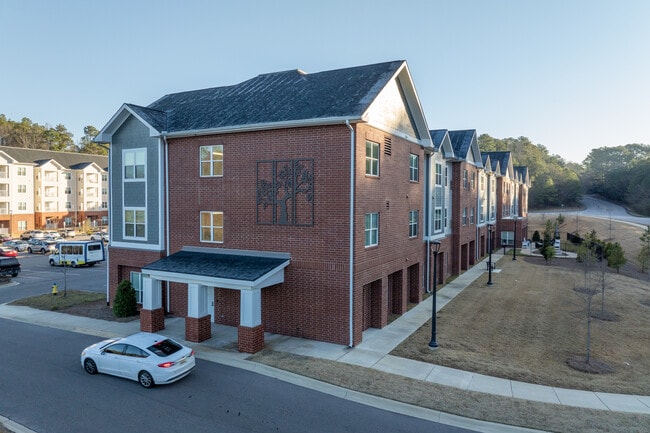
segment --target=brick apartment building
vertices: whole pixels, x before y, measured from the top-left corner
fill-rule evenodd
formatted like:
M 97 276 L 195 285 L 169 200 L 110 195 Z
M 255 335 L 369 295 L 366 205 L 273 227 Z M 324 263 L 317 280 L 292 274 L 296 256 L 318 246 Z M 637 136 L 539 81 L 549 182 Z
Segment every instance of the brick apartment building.
M 441 280 L 468 267 L 486 252 L 485 241 L 476 249 L 476 222 L 458 230 L 455 223 L 465 206 L 476 210 L 487 196 L 474 192 L 468 199 L 454 184 L 471 168 L 469 179 L 485 176 L 474 130 L 470 135 L 468 151 L 454 148 L 454 131 L 443 133 L 439 144 L 427 125 L 406 61 L 397 61 L 309 74 L 298 70 L 264 74 L 235 85 L 166 95 L 146 107 L 124 103 L 95 139 L 110 143 L 111 241 L 109 248 L 109 298 L 113 300 L 118 283 L 126 278 L 134 284 L 141 304 L 141 330 L 154 332 L 164 328 L 165 313 L 185 317 L 187 340 L 199 342 L 211 338 L 211 322 L 238 327 L 238 350 L 253 353 L 264 348 L 264 331 L 354 346 L 362 341 L 364 329 L 385 327 L 391 314 L 404 314 L 409 303 L 418 303 L 430 288 L 433 262 L 429 243 L 442 240 Z

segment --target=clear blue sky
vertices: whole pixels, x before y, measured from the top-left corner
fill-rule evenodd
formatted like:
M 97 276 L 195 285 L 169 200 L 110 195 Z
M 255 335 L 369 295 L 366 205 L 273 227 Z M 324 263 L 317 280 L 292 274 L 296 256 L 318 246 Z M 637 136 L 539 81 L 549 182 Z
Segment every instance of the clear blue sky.
M 26 117 L 42 125 L 64 124 L 78 142 L 87 124 L 101 129 L 124 102 L 147 105 L 167 93 L 235 84 L 263 73 L 295 69 L 313 72 L 401 59 L 407 59 L 430 129 L 474 129 L 497 138 L 524 136 L 569 161 L 582 162 L 592 148 L 638 143 L 650 144 L 650 1 L 644 0 L 417 0 L 238 1 L 200 0 L 122 0 L 100 1 L 0 0 L 0 42 L 0 112 L 16 122 Z

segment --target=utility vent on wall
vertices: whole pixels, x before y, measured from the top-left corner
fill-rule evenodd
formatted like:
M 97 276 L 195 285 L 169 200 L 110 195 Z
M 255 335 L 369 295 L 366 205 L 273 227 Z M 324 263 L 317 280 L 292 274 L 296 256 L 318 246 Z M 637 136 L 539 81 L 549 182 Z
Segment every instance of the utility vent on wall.
M 392 153 L 392 138 L 390 137 L 384 137 L 384 154 L 390 156 Z

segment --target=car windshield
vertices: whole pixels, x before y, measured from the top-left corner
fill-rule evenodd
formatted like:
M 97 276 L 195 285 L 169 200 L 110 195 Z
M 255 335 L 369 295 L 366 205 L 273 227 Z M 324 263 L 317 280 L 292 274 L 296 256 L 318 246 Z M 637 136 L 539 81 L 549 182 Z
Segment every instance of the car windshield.
M 161 341 L 160 341 L 149 347 L 147 349 L 157 355 L 157 356 L 164 357 L 168 356 L 182 349 L 182 346 L 170 339 L 166 339 Z

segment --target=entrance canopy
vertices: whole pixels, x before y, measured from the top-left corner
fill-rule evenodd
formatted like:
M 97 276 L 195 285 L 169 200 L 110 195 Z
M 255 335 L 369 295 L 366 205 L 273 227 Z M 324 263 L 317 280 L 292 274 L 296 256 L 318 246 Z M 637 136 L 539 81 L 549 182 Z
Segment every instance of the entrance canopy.
M 267 287 L 284 282 L 284 268 L 290 264 L 290 255 L 286 253 L 220 249 L 216 248 L 185 247 L 180 251 L 150 264 L 142 268 L 142 274 L 153 279 L 191 284 L 198 284 L 222 288 L 240 290 L 253 290 Z

